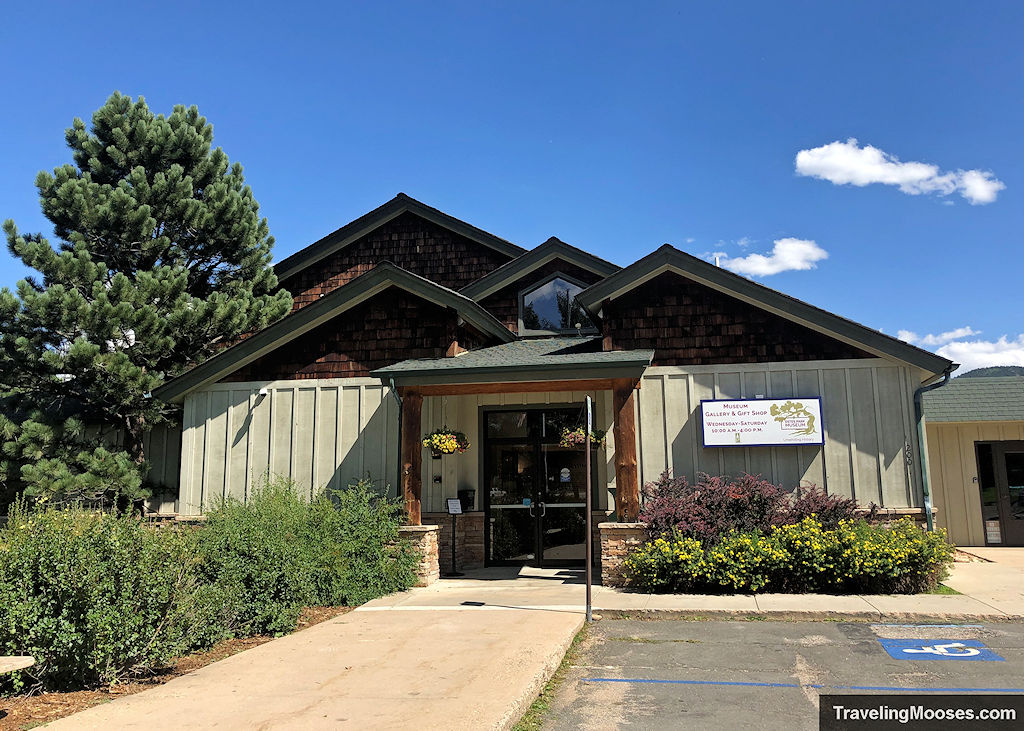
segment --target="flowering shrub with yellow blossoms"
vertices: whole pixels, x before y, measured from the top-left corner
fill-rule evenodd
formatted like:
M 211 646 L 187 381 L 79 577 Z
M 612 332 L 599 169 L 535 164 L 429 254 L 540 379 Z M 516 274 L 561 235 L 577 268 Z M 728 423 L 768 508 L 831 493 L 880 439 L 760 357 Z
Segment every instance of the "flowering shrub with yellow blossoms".
M 470 446 L 470 442 L 464 433 L 450 430 L 444 427 L 424 436 L 422 443 L 424 447 L 429 449 L 436 454 L 452 454 L 465 452 Z
M 795 524 L 774 526 L 768 531 L 729 532 L 713 545 L 676 534 L 655 538 L 628 555 L 621 568 L 630 586 L 653 592 L 739 592 L 916 593 L 933 589 L 944 576 L 954 553 L 942 530 L 928 533 L 907 518 L 887 526 L 869 524 L 865 521 L 841 520 L 836 528 L 826 528 L 812 515 Z

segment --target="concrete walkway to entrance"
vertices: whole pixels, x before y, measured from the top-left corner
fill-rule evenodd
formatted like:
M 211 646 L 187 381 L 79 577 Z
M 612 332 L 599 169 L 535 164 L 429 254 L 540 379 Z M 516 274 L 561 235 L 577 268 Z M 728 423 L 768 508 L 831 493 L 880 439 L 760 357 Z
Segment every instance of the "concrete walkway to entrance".
M 985 560 L 976 562 L 954 564 L 949 578 L 944 582 L 950 587 L 972 597 L 997 610 L 1011 614 L 1024 615 L 1024 548 L 999 547 L 995 548 L 965 548 L 960 550 Z
M 46 726 L 55 729 L 178 729 L 182 728 L 267 729 L 355 728 L 364 729 L 505 729 L 516 722 L 560 663 L 570 642 L 583 623 L 582 610 L 528 609 L 525 604 L 569 605 L 584 588 L 575 582 L 580 574 L 526 569 L 518 580 L 514 570 L 480 571 L 481 578 L 449 580 L 372 602 L 352 612 L 238 654 L 147 691 L 100 705 Z

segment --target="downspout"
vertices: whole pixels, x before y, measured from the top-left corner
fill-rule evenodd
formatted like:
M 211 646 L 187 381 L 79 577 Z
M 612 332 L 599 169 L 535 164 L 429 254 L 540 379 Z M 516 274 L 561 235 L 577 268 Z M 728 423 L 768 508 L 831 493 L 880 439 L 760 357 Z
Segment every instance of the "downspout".
M 396 475 L 397 482 L 396 487 L 396 496 L 401 499 L 402 485 L 402 400 L 395 385 L 394 377 L 390 377 L 389 382 L 391 393 L 395 399 L 398 405 L 397 429 L 398 441 Z
M 950 380 L 954 365 L 950 365 L 945 370 L 942 382 L 920 387 L 915 390 L 913 398 L 920 456 L 920 468 L 923 497 L 927 529 L 930 532 L 934 530 L 934 526 L 930 488 L 928 460 L 925 448 L 925 430 L 922 398 L 924 393 L 945 386 Z

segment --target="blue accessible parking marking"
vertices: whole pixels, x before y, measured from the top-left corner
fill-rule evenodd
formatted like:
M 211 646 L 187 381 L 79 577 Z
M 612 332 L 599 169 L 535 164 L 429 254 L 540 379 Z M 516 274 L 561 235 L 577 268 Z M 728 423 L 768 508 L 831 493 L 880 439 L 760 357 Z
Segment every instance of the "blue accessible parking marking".
M 879 638 L 879 642 L 892 658 L 903 660 L 957 660 L 980 661 L 1003 661 L 1005 660 L 977 640 L 921 639 L 893 639 Z

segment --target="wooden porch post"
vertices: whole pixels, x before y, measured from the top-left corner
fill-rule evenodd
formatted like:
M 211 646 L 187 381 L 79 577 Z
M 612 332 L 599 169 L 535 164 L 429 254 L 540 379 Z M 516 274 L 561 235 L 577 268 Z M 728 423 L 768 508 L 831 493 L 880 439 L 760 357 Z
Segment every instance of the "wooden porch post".
M 616 506 L 619 522 L 634 522 L 638 520 L 639 510 L 639 493 L 636 446 L 634 404 L 634 390 L 638 382 L 633 379 L 612 379 L 614 422 L 613 426 L 615 457 L 616 493 Z
M 417 526 L 421 524 L 421 503 L 422 461 L 421 424 L 422 394 L 416 390 L 403 389 L 401 393 L 402 402 L 401 413 L 401 443 L 402 465 L 401 484 L 404 503 L 409 525 Z

